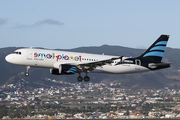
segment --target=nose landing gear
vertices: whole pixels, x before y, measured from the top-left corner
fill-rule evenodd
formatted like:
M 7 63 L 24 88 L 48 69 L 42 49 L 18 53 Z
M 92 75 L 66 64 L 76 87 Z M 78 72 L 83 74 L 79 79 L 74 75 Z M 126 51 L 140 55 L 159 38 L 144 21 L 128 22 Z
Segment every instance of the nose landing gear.
M 25 67 L 27 68 L 27 70 L 25 74 L 25 76 L 29 76 L 29 72 L 30 66 Z

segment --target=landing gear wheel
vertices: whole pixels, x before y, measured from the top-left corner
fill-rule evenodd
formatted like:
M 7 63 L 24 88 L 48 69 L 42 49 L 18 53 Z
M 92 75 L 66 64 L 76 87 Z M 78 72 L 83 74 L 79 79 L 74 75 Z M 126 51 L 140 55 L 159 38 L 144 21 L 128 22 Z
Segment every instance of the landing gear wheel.
M 82 82 L 83 78 L 80 76 L 78 76 L 77 79 L 77 81 Z
M 87 82 L 91 79 L 87 76 L 85 76 L 84 79 L 85 82 Z
M 26 71 L 25 76 L 29 76 L 29 73 L 27 72 Z

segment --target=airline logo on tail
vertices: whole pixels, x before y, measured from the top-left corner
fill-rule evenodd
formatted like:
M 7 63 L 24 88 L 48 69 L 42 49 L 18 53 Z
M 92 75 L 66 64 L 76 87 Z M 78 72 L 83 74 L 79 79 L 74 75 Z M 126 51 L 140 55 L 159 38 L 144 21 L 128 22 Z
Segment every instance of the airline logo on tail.
M 167 41 L 161 41 L 157 43 L 156 43 L 154 47 L 150 49 L 151 50 L 142 57 L 152 56 L 163 57 L 164 53 L 167 43 Z

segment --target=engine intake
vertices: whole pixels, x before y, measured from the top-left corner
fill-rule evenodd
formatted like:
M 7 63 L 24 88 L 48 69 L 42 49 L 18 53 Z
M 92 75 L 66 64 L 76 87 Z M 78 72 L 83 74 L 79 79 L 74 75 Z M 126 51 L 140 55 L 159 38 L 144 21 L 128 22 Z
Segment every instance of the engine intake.
M 75 74 L 77 70 L 77 67 L 72 65 L 64 64 L 60 64 L 59 67 L 59 69 L 50 69 L 50 73 L 54 75 L 68 75 Z

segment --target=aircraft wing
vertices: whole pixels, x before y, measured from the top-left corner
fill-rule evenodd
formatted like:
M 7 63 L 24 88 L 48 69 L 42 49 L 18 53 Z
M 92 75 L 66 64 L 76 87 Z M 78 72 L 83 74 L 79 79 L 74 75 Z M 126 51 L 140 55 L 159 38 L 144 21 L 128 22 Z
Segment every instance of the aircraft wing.
M 97 67 L 102 67 L 104 65 L 111 65 L 112 62 L 113 64 L 113 60 L 121 59 L 123 57 L 114 57 L 116 58 L 107 59 L 99 61 L 94 61 L 83 63 L 85 62 L 78 64 L 72 64 L 76 66 L 81 70 L 84 71 L 84 70 L 88 71 L 92 71 L 93 70 Z

